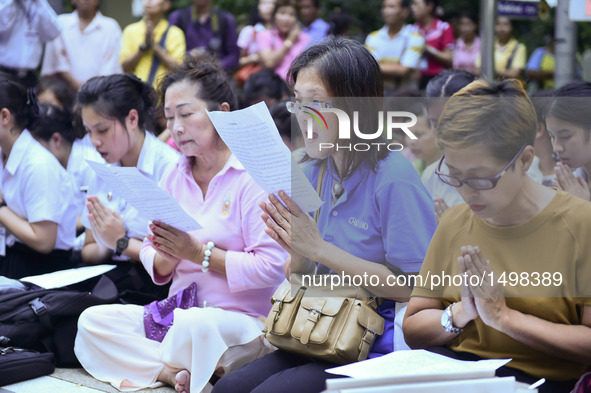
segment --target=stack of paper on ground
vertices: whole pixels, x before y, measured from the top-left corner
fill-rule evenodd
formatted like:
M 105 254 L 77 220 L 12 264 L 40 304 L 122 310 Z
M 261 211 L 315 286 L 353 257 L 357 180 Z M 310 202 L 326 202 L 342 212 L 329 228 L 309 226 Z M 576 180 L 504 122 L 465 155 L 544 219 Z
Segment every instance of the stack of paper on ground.
M 334 368 L 328 369 L 327 372 L 342 375 L 346 375 L 353 378 L 331 379 L 327 381 L 327 392 L 333 393 L 340 392 L 354 393 L 379 392 L 405 392 L 472 393 L 476 392 L 483 393 L 501 392 L 506 393 L 517 392 L 515 378 L 495 378 L 495 370 L 509 362 L 511 359 L 501 359 L 474 361 L 463 361 L 450 358 L 424 350 L 409 350 L 394 352 L 381 357 Z M 531 393 L 536 390 L 526 390 Z
M 231 112 L 224 112 L 220 111 L 208 112 L 210 118 L 221 138 L 259 186 L 268 193 L 276 193 L 281 190 L 285 191 L 298 205 L 304 212 L 313 212 L 321 206 L 322 202 L 317 193 L 291 155 L 289 150 L 282 140 L 267 107 L 263 101 L 247 108 Z

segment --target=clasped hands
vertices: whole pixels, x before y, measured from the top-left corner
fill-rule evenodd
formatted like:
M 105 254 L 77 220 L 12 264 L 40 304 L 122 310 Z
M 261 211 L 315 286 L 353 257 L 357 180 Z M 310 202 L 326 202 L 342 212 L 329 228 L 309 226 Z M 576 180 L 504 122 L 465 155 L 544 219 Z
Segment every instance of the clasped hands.
M 313 261 L 318 259 L 317 255 L 323 244 L 323 239 L 313 218 L 299 207 L 284 191 L 280 191 L 279 195 L 283 203 L 273 194 L 269 194 L 269 203 L 261 202 L 259 205 L 263 212 L 261 216 L 266 225 L 265 232 L 280 245 L 285 250 L 291 254 L 291 263 L 296 259 L 301 262 L 306 259 Z
M 117 240 L 125 236 L 126 233 L 124 221 L 119 214 L 103 205 L 97 196 L 88 196 L 86 205 L 89 212 L 88 217 L 93 235 L 98 244 L 108 249 L 115 250 L 116 246 Z
M 558 188 L 582 199 L 589 201 L 591 198 L 591 193 L 588 186 L 588 183 L 580 176 L 576 177 L 568 165 L 558 162 L 555 168 L 556 180 L 553 180 L 553 185 Z
M 184 259 L 200 264 L 203 259 L 205 245 L 193 236 L 186 232 L 159 221 L 154 220 L 150 223 L 149 228 L 152 233 L 147 236 L 148 239 L 152 244 L 153 249 L 165 260 L 172 263 L 177 263 Z
M 454 324 L 458 327 L 463 327 L 470 321 L 480 317 L 485 324 L 501 331 L 501 324 L 509 309 L 505 301 L 503 286 L 497 281 L 497 277 L 491 267 L 490 261 L 484 258 L 478 246 L 474 247 L 469 245 L 461 247 L 461 251 L 462 255 L 457 258 L 460 269 L 460 274 L 463 276 L 461 290 L 461 311 L 456 313 L 457 309 L 454 305 Z

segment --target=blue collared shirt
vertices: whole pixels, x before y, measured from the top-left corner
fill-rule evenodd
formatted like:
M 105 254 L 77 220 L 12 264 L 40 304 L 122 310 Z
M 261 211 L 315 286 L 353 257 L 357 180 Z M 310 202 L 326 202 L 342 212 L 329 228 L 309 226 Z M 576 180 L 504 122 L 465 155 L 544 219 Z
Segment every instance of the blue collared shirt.
M 398 269 L 405 273 L 414 273 L 419 272 L 430 242 L 436 228 L 433 202 L 412 165 L 400 152 L 392 152 L 378 163 L 377 170 L 373 171 L 367 163 L 361 164 L 353 175 L 342 183 L 346 192 L 333 204 L 332 186 L 338 177 L 332 165 L 328 164 L 322 187 L 322 199 L 324 203 L 319 210 L 318 227 L 324 240 L 362 259 L 385 265 L 396 274 Z M 377 311 L 385 320 L 384 334 L 377 338 L 371 350 L 370 358 L 393 352 L 394 323 L 394 301 L 385 301 Z M 312 163 L 303 169 L 311 184 L 316 185 L 321 167 L 320 163 Z M 327 272 L 326 267 L 320 265 L 319 273 Z
M 337 176 L 332 165 L 328 165 L 323 184 L 322 199 L 324 203 L 320 210 L 318 221 L 318 226 L 324 240 L 356 256 L 369 261 L 393 266 L 407 273 L 418 272 L 436 227 L 433 202 L 412 165 L 401 153 L 393 152 L 378 163 L 377 171 L 373 171 L 367 163 L 362 164 L 343 184 L 345 191 L 333 206 L 331 190 Z M 305 169 L 306 175 L 312 184 L 316 185 L 321 165 L 310 164 Z

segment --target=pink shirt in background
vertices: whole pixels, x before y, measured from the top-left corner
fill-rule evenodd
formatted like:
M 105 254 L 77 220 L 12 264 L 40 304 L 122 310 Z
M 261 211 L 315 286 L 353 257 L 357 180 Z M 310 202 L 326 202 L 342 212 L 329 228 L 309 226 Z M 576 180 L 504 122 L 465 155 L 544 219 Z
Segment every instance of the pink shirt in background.
M 453 62 L 452 67 L 455 69 L 459 69 L 470 70 L 475 68 L 476 64 L 476 58 L 480 55 L 481 41 L 479 37 L 474 37 L 474 41 L 472 43 L 470 47 L 467 47 L 463 39 L 459 37 L 456 41 L 453 53 Z
M 182 208 L 200 223 L 203 229 L 192 231 L 191 235 L 203 242 L 213 241 L 217 247 L 228 251 L 226 257 L 226 266 L 227 276 L 220 275 L 210 268 L 208 272 L 202 272 L 201 265 L 185 260 L 181 261 L 174 272 L 168 277 L 156 276 L 154 272 L 154 258 L 156 253 L 149 241 L 145 238 L 140 255 L 140 259 L 156 284 L 164 284 L 173 279 L 169 294 L 173 295 L 193 282 L 197 283 L 199 307 L 206 301 L 208 307 L 218 307 L 225 310 L 239 312 L 255 317 L 266 316 L 271 306 L 270 299 L 276 288 L 284 279 L 283 266 L 288 254 L 264 232 L 265 225 L 260 217 L 261 211 L 257 203 L 267 200 L 266 194 L 254 181 L 233 154 L 224 167 L 210 182 L 205 199 L 191 172 L 191 159 L 183 155 L 177 164 L 160 182 L 160 186 L 173 196 Z
M 287 73 L 292 63 L 299 54 L 307 47 L 311 40 L 311 38 L 306 32 L 301 32 L 297 40 L 289 50 L 281 61 L 274 70 L 283 80 L 286 80 Z M 261 32 L 257 34 L 257 42 L 260 51 L 269 50 L 278 50 L 283 46 L 285 39 L 282 38 L 276 28 Z

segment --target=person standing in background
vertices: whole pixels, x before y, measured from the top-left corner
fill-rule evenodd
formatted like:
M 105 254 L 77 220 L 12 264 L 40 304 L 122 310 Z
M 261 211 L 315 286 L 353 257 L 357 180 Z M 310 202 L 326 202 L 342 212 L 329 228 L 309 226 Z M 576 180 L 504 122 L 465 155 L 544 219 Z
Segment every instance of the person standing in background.
M 299 0 L 299 17 L 303 25 L 301 30 L 311 36 L 311 43 L 315 43 L 323 39 L 328 33 L 330 27 L 329 24 L 318 16 L 320 5 L 320 0 Z
M 418 70 L 421 57 L 425 48 L 425 41 L 416 27 L 404 23 L 409 14 L 409 0 L 383 0 L 381 12 L 386 25 L 380 30 L 370 33 L 365 42 L 365 46 L 369 49 L 380 65 L 385 87 L 392 90 L 417 87 L 416 79 L 413 77 L 414 71 Z
M 107 75 L 123 72 L 118 60 L 121 41 L 121 29 L 117 22 L 113 19 L 102 15 L 99 10 L 100 0 L 71 0 L 76 10 L 72 13 L 59 15 L 58 20 L 63 32 L 55 39 L 46 44 L 41 72 L 42 76 L 58 75 L 67 81 L 77 90 L 87 80 L 95 76 Z
M 494 64 L 496 76 L 500 79 L 520 78 L 522 72 L 526 65 L 527 53 L 525 45 L 517 41 L 513 36 L 513 23 L 507 16 L 499 16 L 496 21 L 495 28 L 496 37 L 494 47 Z M 475 63 L 479 70 L 481 64 L 481 60 L 480 56 Z
M 464 70 L 476 75 L 477 73 L 476 64 L 476 60 L 480 55 L 481 42 L 478 34 L 478 21 L 477 16 L 469 12 L 462 12 L 459 17 L 459 36 L 455 43 L 453 54 L 453 58 L 452 65 L 454 69 Z
M 237 32 L 234 17 L 229 13 L 212 6 L 212 0 L 193 0 L 193 5 L 175 11 L 170 15 L 169 20 L 170 24 L 177 26 L 184 32 L 186 40 L 186 49 L 194 55 L 201 53 L 208 53 L 215 56 L 225 70 L 229 72 L 235 69 L 238 64 L 240 53 L 240 49 L 237 44 Z
M 177 27 L 170 24 L 164 16 L 172 4 L 170 0 L 145 0 L 143 4 L 145 17 L 141 20 L 126 27 L 123 32 L 120 59 L 124 71 L 132 73 L 148 84 L 154 85 L 160 77 L 181 64 L 186 51 L 185 38 L 183 32 Z
M 453 54 L 454 40 L 453 32 L 451 26 L 446 22 L 441 21 L 435 15 L 438 4 L 437 0 L 412 0 L 411 8 L 413 16 L 416 22 L 415 24 L 418 28 L 420 32 L 425 38 L 426 46 L 424 51 L 420 85 L 420 89 L 424 89 L 431 78 L 435 76 L 445 69 L 451 67 Z
M 46 0 L 0 0 L 0 77 L 16 81 L 27 87 L 34 87 L 37 83 L 37 77 L 34 72 L 41 62 L 44 43 L 52 40 L 60 34 L 60 28 L 56 14 Z

